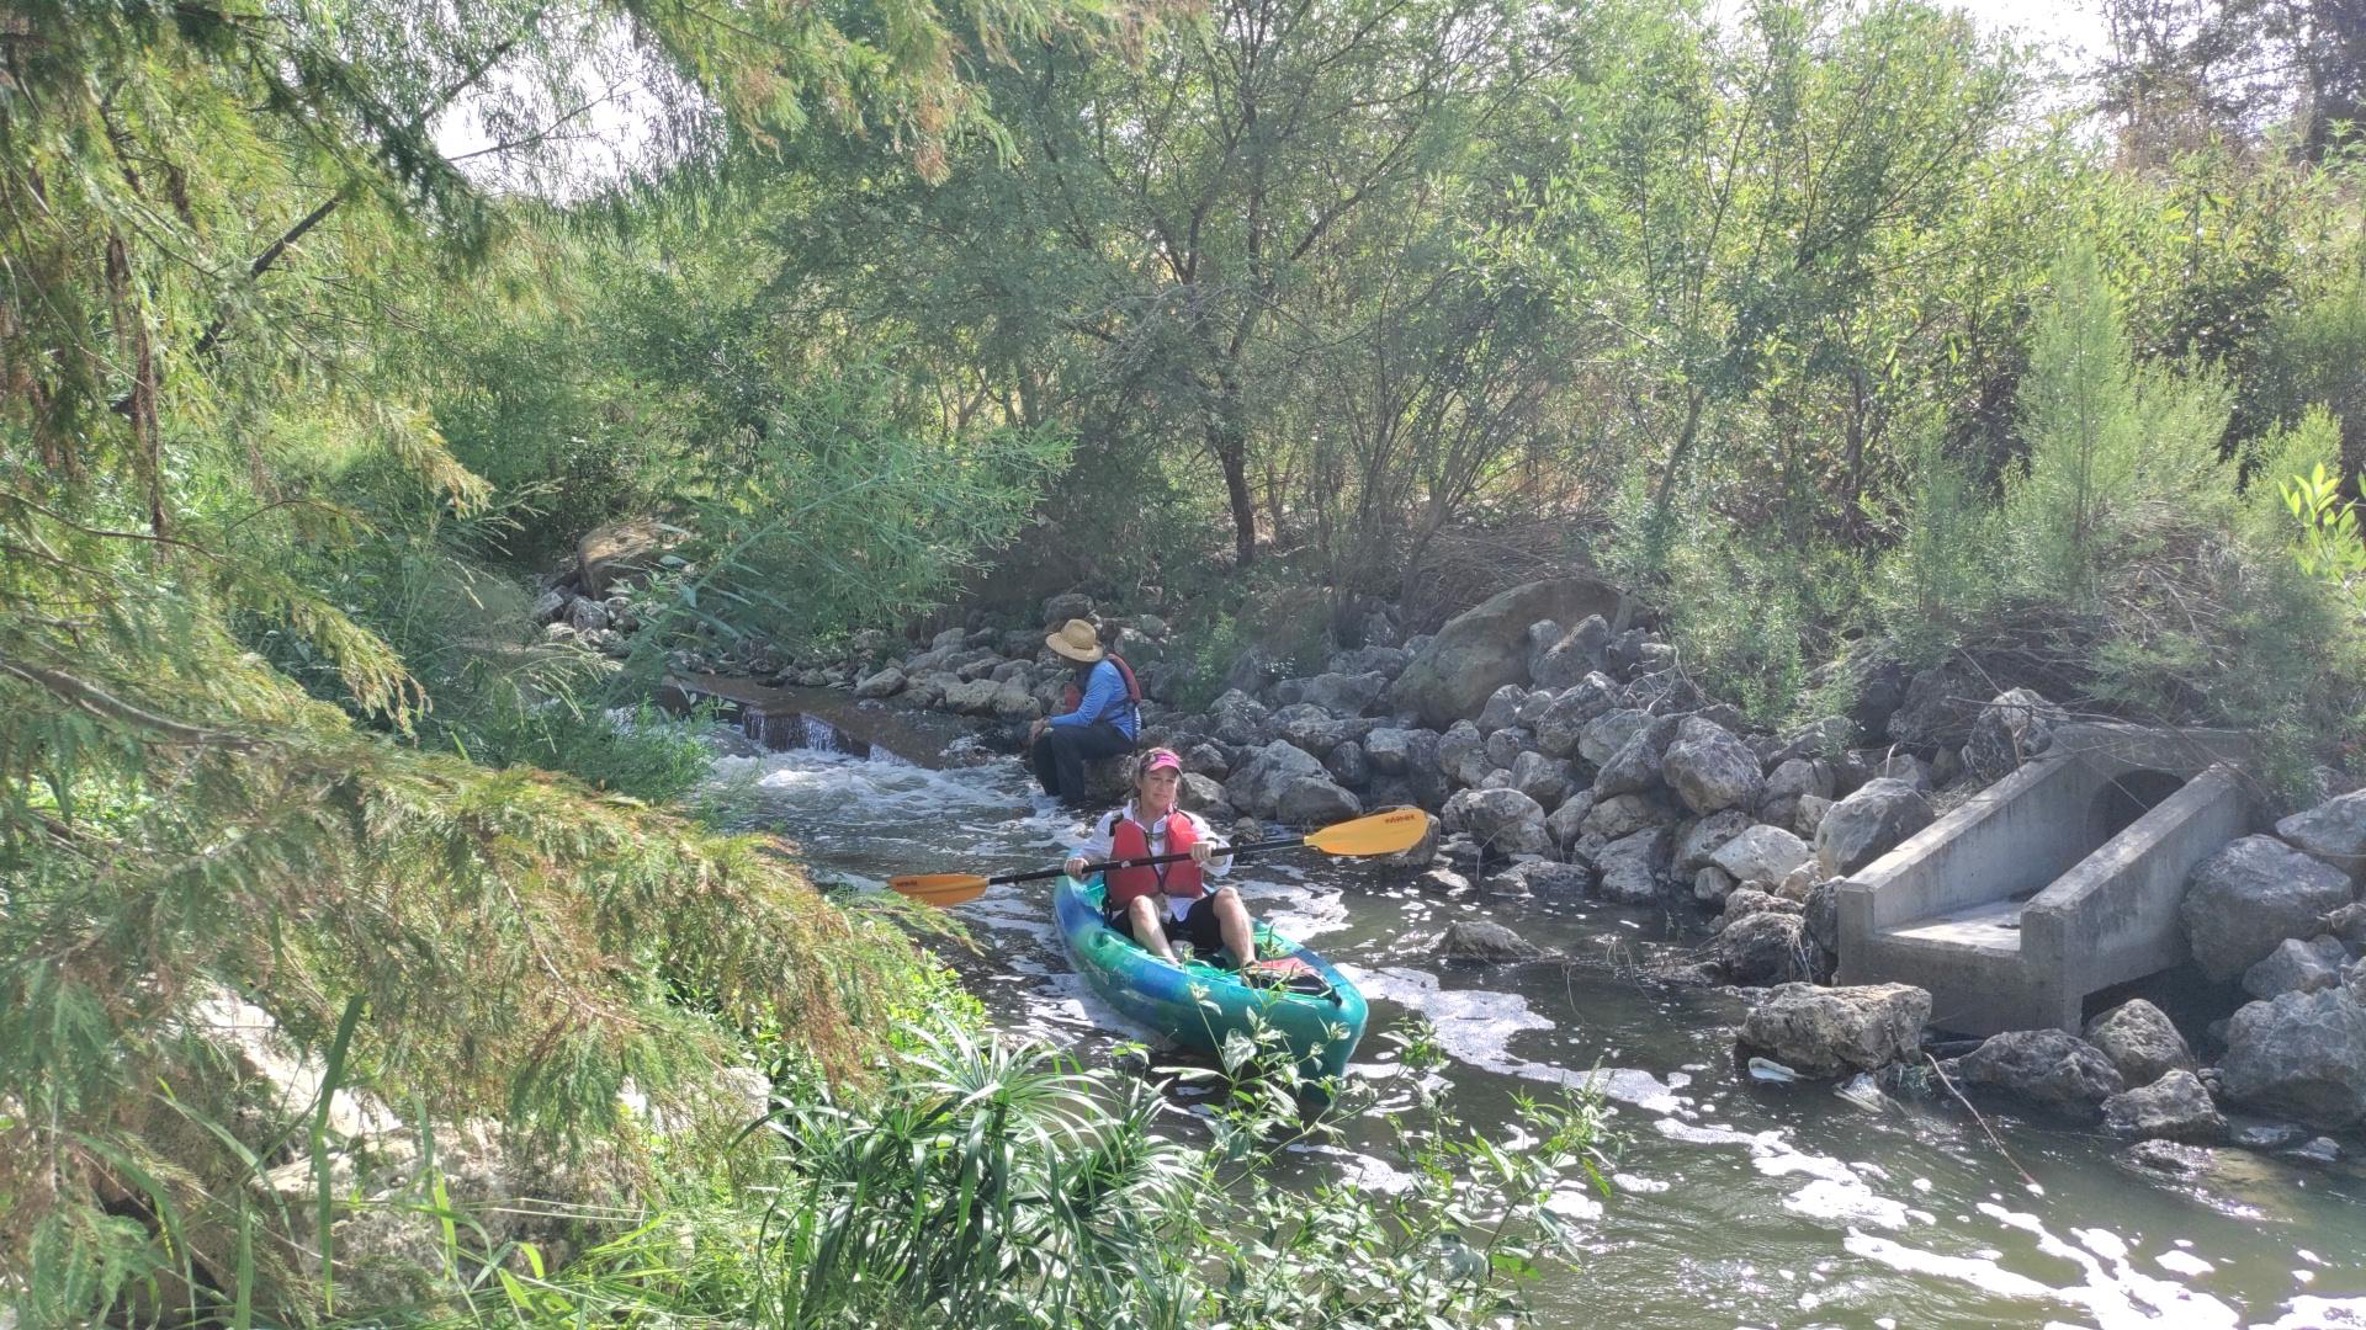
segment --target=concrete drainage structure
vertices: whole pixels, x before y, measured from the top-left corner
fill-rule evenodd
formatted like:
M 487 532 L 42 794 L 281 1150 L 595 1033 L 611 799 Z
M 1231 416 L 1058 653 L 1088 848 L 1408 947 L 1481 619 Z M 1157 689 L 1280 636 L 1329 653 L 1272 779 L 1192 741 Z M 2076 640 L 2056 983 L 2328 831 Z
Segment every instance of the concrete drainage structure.
M 2253 828 L 2255 809 L 2238 766 L 2248 747 L 2239 734 L 2074 723 L 2059 727 L 2050 749 L 1839 884 L 1840 984 L 1908 982 L 1932 993 L 1932 1026 L 1969 1035 L 2051 1027 L 2077 1031 L 2087 995 L 2170 968 L 2190 958 L 2179 911 L 2188 877 L 2201 860 Z

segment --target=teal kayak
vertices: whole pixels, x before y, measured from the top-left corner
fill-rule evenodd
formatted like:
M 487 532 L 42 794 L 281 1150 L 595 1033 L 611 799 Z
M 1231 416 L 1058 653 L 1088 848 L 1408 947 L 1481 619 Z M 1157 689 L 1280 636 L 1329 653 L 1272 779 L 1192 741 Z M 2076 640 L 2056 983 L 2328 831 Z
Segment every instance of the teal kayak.
M 1100 998 L 1129 1019 L 1182 1046 L 1217 1054 L 1230 1031 L 1248 1031 L 1256 1019 L 1277 1031 L 1295 1057 L 1302 1084 L 1311 1093 L 1326 1096 L 1344 1074 L 1368 1019 L 1367 1004 L 1355 986 L 1319 955 L 1257 923 L 1258 957 L 1302 978 L 1302 983 L 1284 987 L 1255 985 L 1240 974 L 1194 957 L 1181 967 L 1161 960 L 1103 921 L 1104 884 L 1062 876 L 1053 892 L 1056 923 L 1080 975 Z

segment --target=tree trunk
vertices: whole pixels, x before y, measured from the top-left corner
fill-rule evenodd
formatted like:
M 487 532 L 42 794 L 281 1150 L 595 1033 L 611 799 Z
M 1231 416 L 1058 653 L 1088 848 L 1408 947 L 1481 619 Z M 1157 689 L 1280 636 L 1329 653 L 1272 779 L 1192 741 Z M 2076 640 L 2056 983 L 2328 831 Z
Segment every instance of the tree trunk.
M 1210 426 L 1210 442 L 1225 478 L 1229 506 L 1235 530 L 1236 548 L 1236 567 L 1246 570 L 1256 559 L 1256 523 L 1254 498 L 1247 477 L 1245 432 L 1229 422 L 1222 426 Z

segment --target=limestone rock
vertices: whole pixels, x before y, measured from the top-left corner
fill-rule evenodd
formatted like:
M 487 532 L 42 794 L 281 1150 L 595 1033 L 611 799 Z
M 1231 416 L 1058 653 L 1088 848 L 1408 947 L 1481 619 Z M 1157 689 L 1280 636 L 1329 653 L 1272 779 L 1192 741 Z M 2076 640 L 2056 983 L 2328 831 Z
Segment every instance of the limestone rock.
M 1647 903 L 1659 899 L 1669 865 L 1673 833 L 1665 826 L 1651 826 L 1605 844 L 1593 857 L 1603 897 L 1624 903 Z
M 1528 691 L 1517 684 L 1505 684 L 1490 695 L 1475 722 L 1483 735 L 1489 735 L 1516 723 L 1521 708 L 1528 698 Z
M 1567 689 L 1588 674 L 1601 668 L 1611 635 L 1608 623 L 1601 615 L 1594 613 L 1532 655 L 1530 665 L 1531 681 L 1540 688 Z
M 1584 760 L 1598 767 L 1606 763 L 1626 746 L 1629 740 L 1652 724 L 1653 718 L 1645 711 L 1622 707 L 1601 713 L 1582 727 L 1578 743 L 1578 752 Z
M 1672 718 L 1658 718 L 1636 729 L 1618 751 L 1602 762 L 1593 787 L 1598 799 L 1653 789 L 1661 785 L 1663 764 L 1669 746 L 1675 739 L 1682 722 Z
M 1513 864 L 1497 877 L 1504 884 L 1516 883 L 1520 889 L 1506 894 L 1576 897 L 1581 895 L 1593 885 L 1595 875 L 1587 866 L 1546 860 L 1525 860 Z
M 2218 1066 L 2224 1095 L 2234 1102 L 2295 1119 L 2322 1130 L 2345 1130 L 2366 1119 L 2366 1008 L 2344 988 L 2284 994 L 2272 1000 L 2250 1003 L 2237 1011 L 2226 1029 L 2227 1053 Z
M 1497 687 L 1526 680 L 1528 664 L 1527 626 L 1541 619 L 1573 624 L 1592 614 L 1616 615 L 1620 594 L 1616 589 L 1590 578 L 1574 577 L 1535 582 L 1512 588 L 1449 621 L 1403 670 L 1390 687 L 1389 698 L 1394 709 L 1413 712 L 1426 725 L 1439 728 L 1475 714 Z
M 2056 728 L 2068 722 L 2067 712 L 2031 689 L 2015 688 L 1999 695 L 1981 709 L 1962 748 L 1962 763 L 1982 782 L 1993 782 L 2017 769 L 2020 765 L 2050 749 Z
M 1520 752 L 1511 765 L 1512 787 L 1528 795 L 1549 813 L 1562 805 L 1574 788 L 1567 763 L 1535 751 Z
M 1963 746 L 1970 738 L 1972 727 L 1983 706 L 1977 699 L 1994 695 L 1994 690 L 1967 666 L 1951 661 L 1914 674 L 1906 687 L 1903 700 L 1887 722 L 1888 737 L 1903 745 L 1921 751 Z
M 1515 789 L 1468 791 L 1455 797 L 1463 801 L 1460 822 L 1489 853 L 1504 856 L 1520 853 L 1542 854 L 1550 850 L 1551 842 L 1545 827 L 1545 813 L 1535 800 Z
M 2230 843 L 2194 870 L 2181 906 L 2181 917 L 2196 960 L 2214 982 L 2239 975 L 2273 951 L 2285 939 L 2310 935 L 2321 916 L 2351 901 L 2352 889 L 2348 876 L 2270 837 L 2254 835 Z
M 1326 673 L 1309 678 L 1286 680 L 1275 686 L 1274 696 L 1279 703 L 1316 706 L 1334 717 L 1351 718 L 1359 716 L 1385 692 L 1388 682 L 1385 676 L 1375 671 L 1360 674 Z
M 2366 790 L 2350 792 L 2276 822 L 2275 834 L 2299 850 L 2354 877 L 2366 868 Z
M 1432 732 L 1398 728 L 1380 728 L 1372 731 L 1363 741 L 1365 756 L 1375 771 L 1385 775 L 1400 776 L 1407 774 L 1422 744 L 1419 736 L 1426 735 L 1431 763 L 1435 762 L 1437 736 Z
M 1596 835 L 1606 840 L 1618 840 L 1647 828 L 1666 825 L 1674 821 L 1673 813 L 1660 803 L 1641 795 L 1620 795 L 1605 799 L 1596 799 L 1579 826 L 1580 834 Z
M 1800 796 L 1790 827 L 1795 833 L 1812 844 L 1820 832 L 1823 823 L 1834 804 L 1833 800 L 1811 794 Z
M 1268 728 L 1271 713 L 1264 705 L 1238 689 L 1232 689 L 1219 696 L 1208 708 L 1214 737 L 1224 743 L 1238 747 L 1251 747 L 1263 744 L 1272 737 Z
M 2270 955 L 2245 970 L 2242 987 L 2254 998 L 2271 999 L 2285 992 L 2308 992 L 2340 986 L 2348 956 L 2340 940 L 2322 935 L 2305 942 L 2298 939 L 2284 939 Z
M 1196 772 L 1186 772 L 1181 779 L 1177 802 L 1186 810 L 1204 813 L 1211 809 L 1230 809 L 1225 799 L 1222 785 L 1210 776 Z
M 1693 877 L 1693 895 L 1697 901 L 1722 907 L 1738 885 L 1731 875 L 1713 865 L 1704 865 L 1695 870 Z
M 1372 773 L 1365 749 L 1352 738 L 1339 743 L 1324 759 L 1324 765 L 1341 786 L 1351 789 L 1361 789 L 1369 784 Z
M 1748 987 L 1763 987 L 1812 981 L 1814 967 L 1804 937 L 1802 916 L 1773 910 L 1744 915 L 1716 935 L 1709 944 L 1708 958 L 1728 983 Z
M 1835 793 L 1835 779 L 1831 764 L 1820 758 L 1792 757 L 1778 763 L 1766 778 L 1757 809 L 1759 820 L 1773 825 L 1788 826 L 1794 823 L 1802 796 L 1810 795 L 1828 799 Z
M 1484 740 L 1474 723 L 1464 720 L 1457 721 L 1444 731 L 1437 742 L 1436 759 L 1439 768 L 1449 781 L 1458 786 L 1477 786 L 1484 777 L 1488 768 Z
M 1507 770 L 1513 766 L 1521 754 L 1532 750 L 1532 737 L 1522 727 L 1506 726 L 1487 735 L 1483 747 L 1490 768 Z
M 1892 779 L 1873 779 L 1828 809 L 1816 831 L 1815 851 L 1825 877 L 1844 876 L 1873 861 L 1934 821 L 1930 802 L 1912 786 Z
M 668 552 L 688 536 L 687 531 L 642 517 L 606 524 L 584 535 L 577 544 L 579 578 L 589 597 L 605 598 L 614 588 L 641 585 L 653 573 Z
M 1566 853 L 1582 833 L 1583 824 L 1590 815 L 1593 807 L 1593 797 L 1590 791 L 1577 791 L 1547 817 L 1547 831 L 1556 847 Z
M 1711 862 L 1743 883 L 1777 884 L 1810 858 L 1806 843 L 1782 828 L 1760 825 L 1751 827 L 1725 843 L 1712 853 Z
M 1568 758 L 1579 753 L 1582 737 L 1588 725 L 1618 707 L 1618 689 L 1614 681 L 1598 672 L 1583 677 L 1551 700 L 1531 722 L 1539 749 L 1552 757 Z
M 2169 1071 L 2152 1083 L 2111 1096 L 2103 1101 L 2101 1109 L 2105 1130 L 2118 1136 L 2148 1139 L 2165 1139 L 2197 1144 L 2214 1144 L 2227 1139 L 2228 1123 L 2212 1101 L 2206 1088 L 2193 1072 L 2181 1069 Z
M 1737 809 L 1726 809 L 1692 820 L 1680 828 L 1676 843 L 1674 867 L 1680 873 L 1693 873 L 1712 862 L 1712 856 L 1727 843 L 1750 829 L 1752 824 L 1748 816 Z
M 1771 912 L 1798 915 L 1804 912 L 1800 902 L 1790 901 L 1758 888 L 1743 886 L 1729 892 L 1724 898 L 1722 916 L 1718 924 L 1719 928 L 1729 927 L 1742 918 L 1754 914 Z
M 1774 987 L 1751 1009 L 1741 1029 L 1740 1042 L 1806 1075 L 1821 1076 L 1876 1069 L 1915 1056 L 1931 1009 L 1931 996 L 1922 988 L 1901 984 L 1830 988 L 1795 982 Z
M 2120 1072 L 2100 1050 L 2080 1038 L 2058 1030 L 2009 1031 L 1993 1036 L 1959 1060 L 1953 1074 L 1963 1083 L 2008 1092 L 2032 1102 L 2090 1117 L 2105 1100 L 2126 1088 Z
M 1307 778 L 1329 784 L 1327 771 L 1315 757 L 1283 741 L 1277 740 L 1255 750 L 1225 782 L 1226 800 L 1237 808 L 1255 817 L 1270 818 L 1277 816 L 1282 795 L 1296 781 Z
M 1665 753 L 1661 768 L 1662 778 L 1692 812 L 1704 814 L 1730 808 L 1749 809 L 1757 804 L 1763 788 L 1761 769 L 1755 754 L 1726 728 L 1694 715 L 1681 721 Z
M 1275 814 L 1283 823 L 1297 827 L 1318 827 L 1360 816 L 1364 810 L 1361 801 L 1352 793 L 1335 784 L 1326 776 L 1296 776 L 1284 786 L 1276 802 Z
M 1447 927 L 1436 948 L 1439 955 L 1448 959 L 1489 963 L 1507 963 L 1540 959 L 1548 954 L 1545 949 L 1521 937 L 1506 925 L 1487 920 L 1457 920 Z
M 2154 1003 L 2135 998 L 2096 1016 L 2085 1028 L 2085 1038 L 2103 1052 L 2120 1072 L 2126 1085 L 2151 1085 L 2172 1070 L 2193 1070 L 2197 1064 L 2186 1041 L 2166 1015 Z

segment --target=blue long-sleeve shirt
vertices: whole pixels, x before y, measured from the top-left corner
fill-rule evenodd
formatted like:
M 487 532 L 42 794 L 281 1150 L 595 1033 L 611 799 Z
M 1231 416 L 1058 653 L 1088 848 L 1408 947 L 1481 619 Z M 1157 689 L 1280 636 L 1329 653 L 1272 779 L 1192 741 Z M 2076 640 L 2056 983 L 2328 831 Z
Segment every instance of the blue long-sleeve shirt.
M 1138 717 L 1134 706 L 1130 703 L 1123 675 L 1115 664 L 1105 659 L 1093 665 L 1079 704 L 1073 711 L 1050 718 L 1048 724 L 1055 727 L 1085 727 L 1106 719 L 1130 740 L 1137 737 Z

